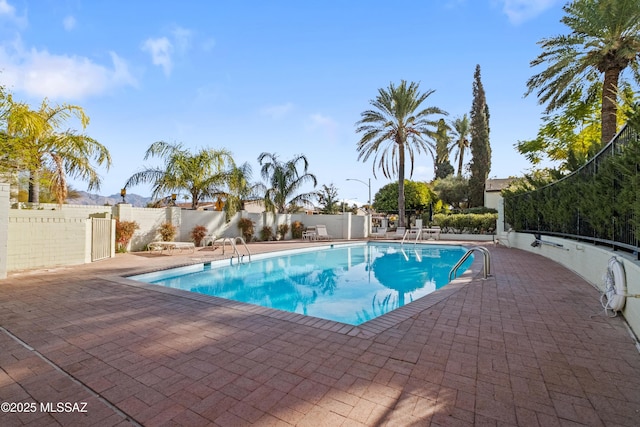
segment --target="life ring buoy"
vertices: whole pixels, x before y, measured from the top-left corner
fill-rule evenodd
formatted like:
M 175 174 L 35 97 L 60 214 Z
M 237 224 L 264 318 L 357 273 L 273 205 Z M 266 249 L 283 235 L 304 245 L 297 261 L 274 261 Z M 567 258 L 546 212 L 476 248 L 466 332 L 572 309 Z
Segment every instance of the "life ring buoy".
M 609 309 L 615 312 L 620 311 L 624 308 L 626 300 L 626 292 L 627 290 L 625 273 L 623 265 L 617 258 L 613 257 L 609 260 L 605 280 L 605 287 L 606 305 L 603 300 L 603 305 L 605 309 Z

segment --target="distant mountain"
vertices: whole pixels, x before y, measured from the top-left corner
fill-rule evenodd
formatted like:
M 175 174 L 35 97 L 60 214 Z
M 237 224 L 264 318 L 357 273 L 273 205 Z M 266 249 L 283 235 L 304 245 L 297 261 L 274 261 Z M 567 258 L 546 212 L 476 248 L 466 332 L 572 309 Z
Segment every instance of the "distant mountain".
M 103 196 L 82 191 L 78 191 L 79 196 L 80 197 L 66 200 L 68 204 L 87 205 L 95 205 L 99 206 L 110 205 L 114 205 L 123 201 L 119 194 L 115 194 L 108 196 Z M 135 207 L 146 207 L 153 199 L 149 197 L 145 197 L 134 194 L 127 194 L 125 199 L 127 203 Z

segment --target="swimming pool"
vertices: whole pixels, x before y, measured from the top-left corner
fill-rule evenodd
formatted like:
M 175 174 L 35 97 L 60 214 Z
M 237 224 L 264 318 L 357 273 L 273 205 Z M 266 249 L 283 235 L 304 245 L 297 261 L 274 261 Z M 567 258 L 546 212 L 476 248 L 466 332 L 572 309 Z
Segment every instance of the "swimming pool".
M 450 270 L 466 252 L 466 248 L 457 246 L 387 243 L 369 243 L 334 245 L 268 254 L 254 255 L 251 262 L 229 264 L 229 259 L 224 262 L 205 263 L 128 277 L 134 280 L 302 314 L 354 325 L 358 325 L 401 307 L 446 285 Z M 459 277 L 473 262 L 470 257 L 458 271 Z

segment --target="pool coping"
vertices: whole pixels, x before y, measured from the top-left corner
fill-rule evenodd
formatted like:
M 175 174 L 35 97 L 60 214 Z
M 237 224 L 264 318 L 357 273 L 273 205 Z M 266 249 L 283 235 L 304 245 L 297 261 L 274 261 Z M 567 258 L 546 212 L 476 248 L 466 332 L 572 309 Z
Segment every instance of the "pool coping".
M 155 268 L 128 274 L 124 276 L 120 275 L 106 276 L 105 280 L 123 285 L 130 286 L 183 298 L 236 310 L 253 315 L 259 315 L 310 327 L 355 337 L 368 338 L 375 336 L 422 312 L 448 298 L 476 280 L 482 280 L 483 261 L 480 256 L 475 256 L 471 265 L 464 273 L 447 284 L 431 293 L 394 310 L 359 325 L 352 325 L 335 321 L 251 304 L 192 292 L 185 290 L 160 286 L 131 279 L 127 277 L 165 270 L 167 268 Z M 227 261 L 229 259 L 213 260 L 205 260 L 198 258 L 192 258 L 192 262 L 187 262 L 170 268 L 177 268 L 209 262 Z M 438 246 L 461 246 L 467 249 L 478 246 L 458 243 L 440 244 Z M 362 243 L 333 243 L 322 246 L 344 246 L 357 245 Z M 270 255 L 293 251 L 299 253 L 298 249 L 284 249 L 286 250 L 269 252 Z M 310 250 L 316 250 L 320 246 L 315 246 Z M 427 245 L 429 242 L 414 244 Z

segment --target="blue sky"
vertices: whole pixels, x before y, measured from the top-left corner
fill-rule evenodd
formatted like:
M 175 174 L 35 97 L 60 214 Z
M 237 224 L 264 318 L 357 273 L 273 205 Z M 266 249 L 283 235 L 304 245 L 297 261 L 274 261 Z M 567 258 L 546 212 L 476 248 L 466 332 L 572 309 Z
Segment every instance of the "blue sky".
M 540 52 L 538 40 L 565 32 L 561 23 L 563 1 L 556 0 L 318 1 L 250 1 L 0 0 L 0 82 L 19 100 L 38 106 L 45 96 L 52 102 L 80 105 L 92 119 L 86 133 L 108 147 L 114 163 L 109 171 L 102 170 L 102 195 L 117 194 L 127 178 L 143 166 L 160 164 L 143 160 L 145 150 L 155 141 L 178 142 L 195 149 L 206 146 L 229 149 L 238 163 L 249 162 L 253 167 L 255 180 L 260 180 L 257 158 L 261 152 L 277 153 L 283 161 L 303 152 L 320 184 L 335 184 L 340 198 L 367 202 L 367 185 L 346 179 L 371 180 L 372 194 L 388 182 L 378 170 L 374 179 L 372 162 L 357 161 L 355 125 L 379 89 L 404 80 L 420 82 L 421 91 L 436 90 L 424 104 L 445 109 L 451 119 L 470 112 L 474 68 L 479 63 L 491 117 L 492 177 L 522 176 L 531 166 L 513 147 L 515 142 L 536 137 L 542 109 L 534 96 L 524 98 L 526 80 L 538 71 L 528 65 Z M 427 154 L 416 159 L 413 179 L 429 181 L 433 178 L 433 163 Z M 131 192 L 148 196 L 149 187 L 132 187 Z M 86 190 L 86 183 L 72 182 L 77 189 Z

